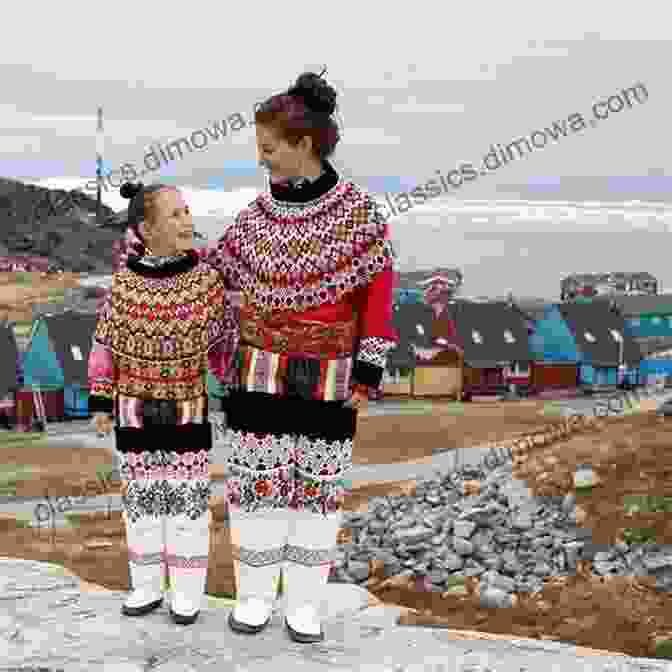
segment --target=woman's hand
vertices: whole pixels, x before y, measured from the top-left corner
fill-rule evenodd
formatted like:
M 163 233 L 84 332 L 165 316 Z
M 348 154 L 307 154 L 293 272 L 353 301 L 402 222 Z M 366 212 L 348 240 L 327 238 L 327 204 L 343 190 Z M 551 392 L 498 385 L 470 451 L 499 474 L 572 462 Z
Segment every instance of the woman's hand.
M 365 386 L 355 385 L 351 397 L 345 402 L 344 406 L 358 410 L 364 407 L 368 404 L 369 397 L 368 390 Z

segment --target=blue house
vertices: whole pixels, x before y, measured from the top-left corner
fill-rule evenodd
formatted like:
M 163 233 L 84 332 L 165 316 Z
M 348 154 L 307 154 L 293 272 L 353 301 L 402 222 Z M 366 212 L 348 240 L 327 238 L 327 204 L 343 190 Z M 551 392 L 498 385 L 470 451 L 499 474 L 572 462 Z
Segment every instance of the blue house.
M 625 318 L 628 330 L 638 345 L 643 357 L 640 366 L 640 381 L 644 384 L 651 384 L 658 380 L 672 376 L 672 295 L 643 295 L 616 297 L 613 302 L 614 308 Z
M 535 314 L 533 327 L 529 337 L 530 348 L 533 358 L 531 369 L 531 392 L 536 393 L 542 393 L 546 391 L 564 389 L 569 390 L 577 388 L 579 384 L 579 366 L 581 359 L 581 353 L 577 346 L 573 335 L 568 325 L 565 321 L 558 305 L 549 304 Z
M 629 332 L 634 338 L 649 338 L 672 337 L 672 295 L 639 295 L 635 296 L 620 296 L 612 298 L 612 305 L 626 321 Z
M 595 301 L 590 303 L 567 303 L 559 305 L 558 309 L 572 336 L 578 353 L 579 375 L 579 385 L 590 390 L 613 387 L 622 383 L 633 385 L 638 382 L 637 376 L 641 359 L 640 349 L 627 329 L 624 318 L 606 302 Z
M 96 324 L 96 315 L 70 311 L 59 314 L 47 314 L 34 321 L 28 346 L 23 359 L 24 385 L 29 388 L 42 391 L 63 390 L 64 396 L 64 411 L 66 417 L 88 417 L 88 361 Z

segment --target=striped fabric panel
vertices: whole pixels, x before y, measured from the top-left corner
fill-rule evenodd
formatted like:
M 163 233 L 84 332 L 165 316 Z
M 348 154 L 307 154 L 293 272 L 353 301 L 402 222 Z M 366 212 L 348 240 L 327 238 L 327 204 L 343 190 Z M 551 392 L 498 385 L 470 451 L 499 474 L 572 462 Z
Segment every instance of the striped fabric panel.
M 242 378 L 246 390 L 252 392 L 262 392 L 274 394 L 281 393 L 281 384 L 279 378 L 283 369 L 281 361 L 284 356 L 247 346 L 243 349 Z
M 202 424 L 205 422 L 206 410 L 206 397 L 199 397 L 199 398 L 178 402 L 177 417 L 177 424 L 182 425 L 191 423 L 198 424 Z
M 243 346 L 242 355 L 241 373 L 246 391 L 255 391 L 281 395 L 285 391 L 283 382 L 289 358 L 286 354 L 276 354 L 249 346 Z M 350 395 L 351 375 L 353 363 L 353 358 L 343 358 L 326 360 L 320 360 L 320 379 L 314 396 L 315 400 L 332 401 L 342 401 L 348 399 Z
M 254 372 L 252 386 L 252 391 L 268 392 L 273 387 L 273 382 L 271 379 L 271 354 L 257 349 L 255 354 L 254 365 Z
M 348 399 L 350 395 L 351 375 L 353 363 L 353 358 L 345 358 L 343 359 L 333 360 L 334 366 L 334 387 L 333 398 L 336 400 L 343 400 Z
M 136 398 L 119 395 L 117 399 L 118 419 L 120 427 L 143 428 L 142 409 L 142 400 Z
M 327 360 L 320 360 L 320 374 L 319 381 L 316 391 L 315 389 L 314 399 L 322 399 L 329 400 L 328 394 L 329 382 L 329 373 L 331 368 L 330 366 L 331 362 Z

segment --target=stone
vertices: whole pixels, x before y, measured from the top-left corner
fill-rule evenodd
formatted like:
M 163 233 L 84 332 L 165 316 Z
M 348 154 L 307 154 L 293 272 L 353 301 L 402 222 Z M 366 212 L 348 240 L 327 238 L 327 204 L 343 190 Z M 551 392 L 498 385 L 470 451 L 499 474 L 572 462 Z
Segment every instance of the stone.
M 464 520 L 455 521 L 453 528 L 453 532 L 455 536 L 460 538 L 467 539 L 472 535 L 477 526 L 476 523 L 470 521 Z

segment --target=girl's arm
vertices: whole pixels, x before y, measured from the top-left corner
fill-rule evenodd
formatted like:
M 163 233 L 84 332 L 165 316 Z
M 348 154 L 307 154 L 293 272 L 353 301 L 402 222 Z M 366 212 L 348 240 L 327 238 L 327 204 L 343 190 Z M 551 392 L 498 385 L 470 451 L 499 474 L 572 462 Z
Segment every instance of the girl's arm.
M 114 356 L 111 349 L 113 324 L 111 318 L 112 314 L 111 289 L 103 298 L 98 310 L 98 320 L 92 342 L 92 346 L 88 362 L 89 396 L 89 408 L 92 414 L 97 413 L 104 413 L 113 418 L 114 410 L 114 392 L 118 377 Z

